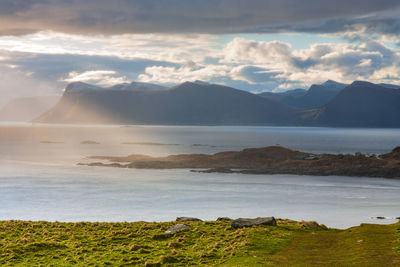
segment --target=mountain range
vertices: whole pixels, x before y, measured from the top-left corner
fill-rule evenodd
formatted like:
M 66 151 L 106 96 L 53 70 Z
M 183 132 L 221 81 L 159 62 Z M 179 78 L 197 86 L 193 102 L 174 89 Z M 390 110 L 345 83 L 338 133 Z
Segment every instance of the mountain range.
M 317 124 L 324 125 L 346 127 L 400 127 L 400 89 L 396 89 L 392 86 L 378 85 L 368 82 L 356 81 L 340 92 L 326 105 L 316 111 L 313 119 Z
M 82 83 L 70 84 L 67 88 L 60 102 L 53 108 L 35 120 L 36 122 L 59 123 L 101 123 L 134 124 L 215 125 L 288 125 L 296 122 L 296 110 L 280 103 L 247 92 L 224 86 L 212 84 L 186 82 L 171 88 L 164 88 L 156 90 L 98 90 L 88 86 L 86 90 L 82 90 Z M 74 87 L 79 86 L 79 91 Z
M 330 80 L 329 80 L 324 83 L 312 85 L 308 90 L 302 89 L 295 89 L 280 93 L 272 93 L 268 92 L 259 94 L 260 96 L 274 100 L 288 105 L 300 109 L 311 109 L 320 107 L 326 104 L 333 98 L 343 89 L 348 85 L 340 83 Z
M 329 80 L 324 83 L 311 86 L 308 90 L 302 89 L 297 89 L 279 93 L 267 93 L 255 94 L 225 86 L 200 82 L 185 82 L 171 88 L 167 88 L 153 84 L 141 83 L 122 84 L 107 88 L 100 87 L 78 82 L 69 84 L 66 89 L 61 99 L 56 105 L 34 120 L 34 122 L 53 123 L 94 124 L 150 124 L 173 125 L 265 125 L 310 126 L 358 127 L 400 127 L 400 86 L 387 84 L 376 84 L 360 81 L 356 81 L 350 84 L 344 84 Z

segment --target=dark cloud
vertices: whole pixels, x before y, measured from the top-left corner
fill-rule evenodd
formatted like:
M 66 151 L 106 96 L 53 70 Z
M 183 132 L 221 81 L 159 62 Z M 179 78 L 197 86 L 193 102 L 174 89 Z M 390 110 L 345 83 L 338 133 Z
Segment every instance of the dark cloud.
M 364 34 L 381 34 L 398 36 L 400 33 L 400 9 L 397 9 L 397 12 L 387 12 L 394 17 L 391 17 L 386 14 L 379 14 L 367 17 L 353 18 L 344 17 L 338 18 L 319 19 L 310 21 L 294 23 L 288 23 L 272 26 L 265 26 L 247 29 L 248 32 L 261 33 L 292 32 L 323 33 L 329 33 L 353 32 L 355 33 L 344 37 L 353 41 L 358 41 L 367 38 Z
M 152 32 L 167 32 L 190 33 L 195 32 L 218 33 L 299 31 L 312 32 L 338 32 L 346 30 L 353 25 L 363 24 L 368 30 L 388 34 L 399 33 L 399 16 L 400 1 L 396 0 L 338 0 L 334 1 L 316 0 L 192 0 L 117 0 L 113 1 L 105 0 L 11 0 L 1 0 L 0 5 L 0 35 L 16 35 L 43 30 L 51 30 L 70 33 L 97 34 L 143 33 Z

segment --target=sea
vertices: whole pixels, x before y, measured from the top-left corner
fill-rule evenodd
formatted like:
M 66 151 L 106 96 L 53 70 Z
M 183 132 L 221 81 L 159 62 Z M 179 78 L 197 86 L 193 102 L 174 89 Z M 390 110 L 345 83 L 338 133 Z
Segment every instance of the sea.
M 187 169 L 153 170 L 79 166 L 78 162 L 88 162 L 87 156 L 126 156 L 134 153 L 155 156 L 191 153 L 212 153 L 276 145 L 312 153 L 344 153 L 353 154 L 357 152 L 376 154 L 387 153 L 400 144 L 400 129 L 359 129 L 296 127 L 190 126 L 152 126 L 130 125 L 107 126 L 103 125 L 53 125 L 22 123 L 1 123 L 0 128 L 0 220 L 64 221 L 68 222 L 85 221 L 102 221 L 106 222 L 127 221 L 170 221 L 180 216 L 198 217 L 204 220 L 214 220 L 219 217 L 258 217 L 271 216 L 296 220 L 316 221 L 335 228 L 346 228 L 364 223 L 394 223 L 400 215 L 400 179 L 324 176 L 218 174 L 195 173 Z M 83 141 L 95 141 L 97 144 L 84 144 Z

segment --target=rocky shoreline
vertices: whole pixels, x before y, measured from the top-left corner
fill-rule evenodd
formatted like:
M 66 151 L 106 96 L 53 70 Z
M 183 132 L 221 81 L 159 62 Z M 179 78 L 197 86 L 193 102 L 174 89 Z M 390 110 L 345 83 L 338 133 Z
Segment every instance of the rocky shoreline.
M 83 163 L 77 163 L 79 165 L 127 168 L 154 169 L 173 169 L 180 168 L 191 169 L 195 172 L 210 173 L 230 173 L 253 174 L 286 174 L 301 175 L 334 176 L 371 177 L 396 178 L 400 178 L 400 147 L 396 147 L 392 152 L 378 156 L 359 153 L 353 154 L 313 154 L 292 150 L 278 146 L 269 146 L 271 147 L 245 149 L 241 151 L 230 151 L 217 153 L 212 155 L 202 154 L 187 154 L 173 155 L 165 157 L 153 157 L 142 155 L 130 155 L 126 157 L 94 156 L 88 158 L 92 160 L 106 160 L 110 163 L 99 162 Z

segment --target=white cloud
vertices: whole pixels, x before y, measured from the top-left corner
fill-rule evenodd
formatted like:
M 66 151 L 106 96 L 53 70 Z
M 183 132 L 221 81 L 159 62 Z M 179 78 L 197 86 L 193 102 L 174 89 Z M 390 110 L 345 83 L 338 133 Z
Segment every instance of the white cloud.
M 398 65 L 395 65 L 391 66 L 376 70 L 371 77 L 372 82 L 373 81 L 380 82 L 387 82 L 389 83 L 395 81 L 398 85 L 400 82 L 400 66 Z
M 367 67 L 371 66 L 372 63 L 372 59 L 368 58 L 370 59 L 361 59 L 359 64 L 356 66 L 363 67 Z
M 374 79 L 378 74 L 377 70 L 393 70 L 391 67 L 399 65 L 400 57 L 399 53 L 374 40 L 367 40 L 359 45 L 348 43 L 328 43 L 312 44 L 309 49 L 293 50 L 289 44 L 273 41 L 274 42 L 253 41 L 240 38 L 235 38 L 232 42 L 228 43 L 223 51 L 224 53 L 220 62 L 234 65 L 230 73 L 232 79 L 245 81 L 249 83 L 258 83 L 263 81 L 274 80 L 281 83 L 280 87 L 287 87 L 291 84 L 302 84 L 306 86 L 332 79 L 344 82 L 351 82 L 357 79 L 368 80 Z M 384 76 L 380 75 L 379 77 L 393 77 L 387 82 L 395 82 L 393 71 L 391 75 Z
M 108 36 L 100 35 L 92 35 L 86 36 L 65 34 L 49 31 L 45 31 L 19 37 L 13 36 L 8 36 L 0 37 L 0 50 L 15 52 L 23 52 L 45 54 L 67 54 L 97 56 L 104 56 L 117 57 L 125 59 L 142 59 L 160 61 L 166 61 L 176 63 L 183 63 L 189 59 L 196 62 L 202 62 L 206 56 L 212 57 L 217 55 L 220 51 L 216 47 L 215 36 L 204 34 L 129 34 Z
M 197 65 L 192 62 L 188 63 L 178 68 L 176 67 L 170 67 L 154 66 L 146 68 L 143 74 L 139 75 L 139 80 L 143 82 L 154 82 L 166 84 L 174 84 L 183 82 L 188 81 L 193 81 L 198 80 L 207 81 L 211 79 L 229 77 L 230 67 L 225 65 Z
M 127 77 L 122 77 L 116 76 L 116 71 L 106 70 L 97 70 L 95 71 L 88 71 L 81 73 L 79 73 L 74 71 L 69 73 L 67 78 L 63 79 L 63 81 L 68 82 L 77 82 L 79 81 L 93 84 L 106 87 L 111 86 L 117 84 L 131 82 L 125 78 Z
M 256 41 L 248 40 L 243 38 L 237 37 L 227 44 L 223 51 L 223 57 L 220 62 L 233 63 L 246 63 L 272 65 L 275 63 L 286 63 L 290 58 L 291 52 L 291 48 L 290 44 L 282 42 L 276 41 L 267 42 L 263 41 Z

